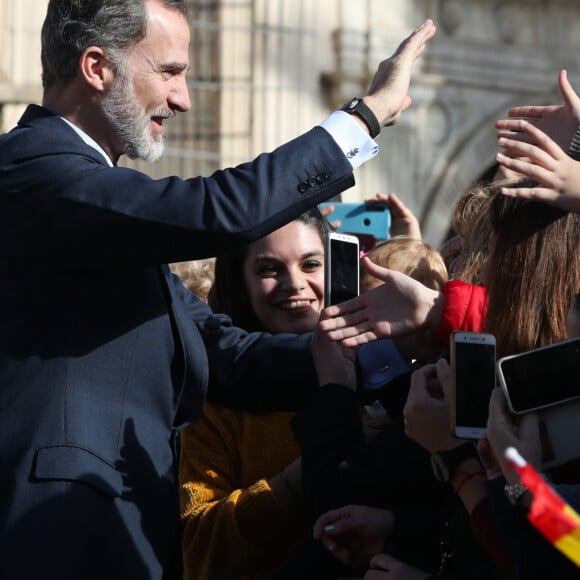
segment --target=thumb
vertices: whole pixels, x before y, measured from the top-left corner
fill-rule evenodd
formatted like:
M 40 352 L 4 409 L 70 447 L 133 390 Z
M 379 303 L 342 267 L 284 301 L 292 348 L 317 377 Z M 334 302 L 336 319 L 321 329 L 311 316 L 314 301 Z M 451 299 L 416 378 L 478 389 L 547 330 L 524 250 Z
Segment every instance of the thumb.
M 346 519 L 341 519 L 329 524 L 325 525 L 323 529 L 324 534 L 334 537 L 342 535 L 351 531 L 356 528 L 356 522 L 351 518 Z
M 574 90 L 568 79 L 566 69 L 561 69 L 558 79 L 559 88 L 565 102 L 568 106 L 574 109 L 578 108 L 580 104 L 580 98 Z
M 366 255 L 362 257 L 362 262 L 365 269 L 371 276 L 378 278 L 384 281 L 388 280 L 390 276 L 390 270 L 386 268 L 379 266 L 373 262 Z

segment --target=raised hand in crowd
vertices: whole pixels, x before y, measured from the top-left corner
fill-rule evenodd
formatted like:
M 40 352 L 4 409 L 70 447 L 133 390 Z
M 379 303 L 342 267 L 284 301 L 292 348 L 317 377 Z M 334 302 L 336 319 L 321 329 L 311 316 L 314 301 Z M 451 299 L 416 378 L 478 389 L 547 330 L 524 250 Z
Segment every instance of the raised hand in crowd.
M 386 194 L 382 193 L 377 193 L 374 198 L 365 199 L 365 203 L 372 204 L 382 203 L 387 205 L 390 211 L 391 216 L 390 237 L 404 235 L 416 239 L 422 239 L 419 221 L 407 206 L 393 193 Z
M 467 443 L 465 439 L 456 438 L 451 432 L 452 411 L 451 406 L 451 375 L 449 363 L 443 357 L 434 364 L 425 365 L 413 373 L 408 398 L 404 409 L 405 429 L 406 435 L 431 453 L 444 452 Z M 485 478 L 479 461 L 474 456 L 464 460 L 458 469 L 451 473 L 449 481 L 462 500 L 469 514 L 486 495 L 483 485 Z
M 540 130 L 544 132 L 562 148 L 567 151 L 580 123 L 580 98 L 573 88 L 568 79 L 566 70 L 561 70 L 558 77 L 558 84 L 564 103 L 560 105 L 539 106 L 535 105 L 514 107 L 508 111 L 508 115 L 511 119 L 497 121 L 498 137 L 528 141 L 529 137 L 520 130 L 513 122 L 516 118 L 527 120 Z
M 406 435 L 432 453 L 447 450 L 462 444 L 464 440 L 455 438 L 451 433 L 450 425 L 451 421 L 450 393 L 451 385 L 450 367 L 446 359 L 439 359 L 437 363 L 425 365 L 413 373 L 408 397 L 404 409 L 405 427 Z
M 580 161 L 576 161 L 563 150 L 560 145 L 532 123 L 524 120 L 504 120 L 503 126 L 514 129 L 514 135 L 519 134 L 517 138 L 500 137 L 498 143 L 504 149 L 504 153 L 498 153 L 496 158 L 500 165 L 536 181 L 539 185 L 527 187 L 516 187 L 504 186 L 501 191 L 504 195 L 544 202 L 568 210 L 580 212 Z M 522 139 L 521 135 L 527 136 L 526 140 Z
M 382 126 L 387 126 L 395 124 L 401 115 L 411 104 L 411 98 L 408 94 L 413 62 L 424 52 L 427 42 L 436 34 L 436 27 L 431 19 L 427 19 L 424 23 L 415 29 L 399 46 L 393 55 L 381 62 L 370 85 L 367 96 L 363 99 L 374 113 Z
M 366 270 L 373 276 L 382 280 L 383 284 L 363 293 L 359 297 L 326 308 L 319 324 L 320 331 L 327 332 L 331 340 L 341 341 L 343 346 L 352 347 L 381 338 L 390 338 L 411 333 L 422 328 L 436 328 L 441 318 L 444 298 L 442 293 L 427 287 L 410 277 L 400 272 L 383 268 L 370 261 L 367 257 L 362 257 L 362 263 Z

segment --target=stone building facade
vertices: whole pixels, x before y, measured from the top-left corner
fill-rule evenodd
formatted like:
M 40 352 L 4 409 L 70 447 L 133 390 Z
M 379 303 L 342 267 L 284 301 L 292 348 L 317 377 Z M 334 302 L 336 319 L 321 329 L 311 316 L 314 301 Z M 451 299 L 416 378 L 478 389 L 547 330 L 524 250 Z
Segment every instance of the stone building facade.
M 521 104 L 560 103 L 556 80 L 559 69 L 566 68 L 571 81 L 580 91 L 580 4 L 575 0 L 253 0 L 190 0 L 192 36 L 190 85 L 193 111 L 180 115 L 168 125 L 167 155 L 156 166 L 124 161 L 155 176 L 208 174 L 218 168 L 240 163 L 303 132 L 351 97 L 363 93 L 379 61 L 392 53 L 400 39 L 426 18 L 434 18 L 439 32 L 416 67 L 412 88 L 413 105 L 396 126 L 385 130 L 379 138 L 381 157 L 357 170 L 357 185 L 342 196 L 350 202 L 372 196 L 377 191 L 395 191 L 420 217 L 426 241 L 438 246 L 448 233 L 451 207 L 459 194 L 492 170 L 497 149 L 493 120 L 503 117 L 509 107 Z M 0 0 L 0 129 L 7 130 L 14 125 L 25 103 L 41 101 L 39 32 L 48 0 Z

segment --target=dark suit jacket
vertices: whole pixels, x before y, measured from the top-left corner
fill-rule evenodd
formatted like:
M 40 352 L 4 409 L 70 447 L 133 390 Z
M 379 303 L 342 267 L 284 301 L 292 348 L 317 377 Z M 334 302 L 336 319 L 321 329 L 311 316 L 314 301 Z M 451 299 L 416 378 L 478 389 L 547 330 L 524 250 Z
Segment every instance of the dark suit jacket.
M 189 293 L 163 263 L 211 256 L 261 237 L 354 183 L 351 166 L 330 136 L 320 127 L 255 161 L 205 178 L 153 180 L 135 170 L 108 167 L 100 154 L 85 144 L 67 124 L 43 108 L 30 106 L 14 130 L 0 138 L 0 576 L 4 578 L 180 578 L 178 499 L 176 485 L 176 430 L 196 419 L 204 402 L 208 380 L 216 401 L 260 407 L 293 404 L 292 397 L 276 399 L 301 382 L 306 390 L 315 377 L 308 351 L 308 337 L 247 335 Z

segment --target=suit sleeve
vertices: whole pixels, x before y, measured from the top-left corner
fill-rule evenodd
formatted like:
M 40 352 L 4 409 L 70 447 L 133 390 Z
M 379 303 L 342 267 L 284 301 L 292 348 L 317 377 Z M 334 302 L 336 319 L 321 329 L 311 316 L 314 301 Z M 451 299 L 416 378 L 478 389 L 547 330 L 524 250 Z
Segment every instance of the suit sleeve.
M 3 142 L 3 154 L 11 158 L 0 161 L 4 167 L 0 220 L 5 242 L 0 255 L 14 259 L 43 259 L 53 267 L 60 264 L 70 266 L 71 260 L 82 256 L 94 266 L 100 261 L 125 265 L 169 263 L 214 256 L 262 237 L 294 219 L 308 209 L 353 185 L 352 167 L 332 137 L 322 127 L 317 127 L 271 152 L 257 157 L 254 161 L 216 172 L 208 177 L 152 179 L 145 174 L 128 168 L 110 167 L 97 161 L 94 150 L 83 144 L 70 128 L 61 128 L 62 121 L 56 119 L 51 129 L 16 129 Z
M 231 319 L 226 315 L 213 312 L 209 306 L 186 289 L 177 276 L 170 274 L 169 279 L 173 292 L 185 305 L 185 316 L 194 321 L 199 329 L 207 353 L 209 369 L 207 400 L 233 408 L 260 411 L 293 411 L 305 401 L 314 388 L 318 387 L 318 380 L 310 350 L 311 333 L 300 335 L 287 334 L 249 333 L 232 325 Z

